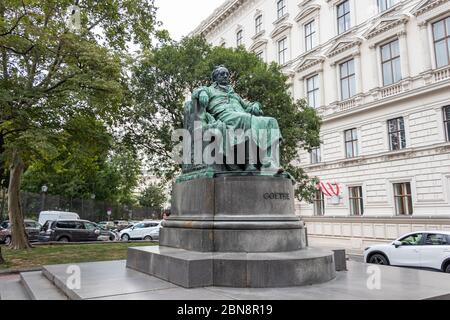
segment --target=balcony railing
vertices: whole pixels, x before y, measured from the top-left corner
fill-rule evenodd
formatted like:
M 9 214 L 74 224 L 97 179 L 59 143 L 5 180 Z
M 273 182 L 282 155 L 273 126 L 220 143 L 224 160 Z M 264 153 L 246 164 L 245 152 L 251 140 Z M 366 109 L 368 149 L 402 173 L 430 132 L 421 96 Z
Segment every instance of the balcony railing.
M 381 89 L 381 97 L 383 98 L 398 94 L 402 92 L 403 91 L 403 87 L 401 83 L 397 83 L 388 87 L 382 88 Z
M 356 105 L 356 98 L 352 98 L 338 103 L 338 111 L 345 111 L 354 108 Z
M 434 77 L 436 82 L 439 81 L 445 80 L 450 78 L 450 66 L 446 66 L 446 67 L 439 69 L 435 70 L 434 73 Z

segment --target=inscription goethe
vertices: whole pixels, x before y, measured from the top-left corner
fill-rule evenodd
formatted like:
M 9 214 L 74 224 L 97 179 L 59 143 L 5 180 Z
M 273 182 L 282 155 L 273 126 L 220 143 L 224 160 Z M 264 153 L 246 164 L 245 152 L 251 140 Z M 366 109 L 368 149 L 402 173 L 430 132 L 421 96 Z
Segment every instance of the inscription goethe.
M 269 200 L 290 200 L 290 196 L 289 193 L 266 193 L 263 195 L 264 199 Z

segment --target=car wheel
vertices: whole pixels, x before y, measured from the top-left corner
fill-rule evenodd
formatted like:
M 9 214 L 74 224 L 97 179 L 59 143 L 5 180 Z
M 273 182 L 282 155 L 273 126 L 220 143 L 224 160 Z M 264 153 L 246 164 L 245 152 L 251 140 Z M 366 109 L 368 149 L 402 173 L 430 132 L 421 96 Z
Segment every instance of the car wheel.
M 154 239 L 150 236 L 145 236 L 144 239 L 146 241 L 151 241 Z
M 447 273 L 450 273 L 450 263 L 448 263 L 445 269 L 446 274 Z
M 121 237 L 122 241 L 129 241 L 130 239 L 129 235 L 127 234 L 123 234 Z
M 6 236 L 4 241 L 5 243 L 5 245 L 9 246 L 11 243 L 11 239 L 12 241 L 11 236 Z
M 58 239 L 58 242 L 69 242 L 70 241 L 68 237 L 62 237 Z
M 109 237 L 110 242 L 111 241 L 114 241 L 115 240 L 115 236 L 111 234 Z
M 389 263 L 386 257 L 382 254 L 374 254 L 371 256 L 370 257 L 368 262 L 372 264 L 387 265 L 389 265 Z

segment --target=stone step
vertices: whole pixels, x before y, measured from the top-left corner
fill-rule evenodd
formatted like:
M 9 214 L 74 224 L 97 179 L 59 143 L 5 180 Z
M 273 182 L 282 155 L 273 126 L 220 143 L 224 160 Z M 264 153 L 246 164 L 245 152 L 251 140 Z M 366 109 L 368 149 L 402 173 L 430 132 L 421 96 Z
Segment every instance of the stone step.
M 5 275 L 0 277 L 0 300 L 31 300 L 29 296 L 21 282 L 19 275 L 14 274 L 12 275 Z
M 68 300 L 67 296 L 45 277 L 41 271 L 34 272 L 24 272 L 20 274 L 20 278 L 25 289 L 32 300 Z
M 323 283 L 335 279 L 336 272 L 333 252 L 315 248 L 307 248 L 295 251 L 258 253 L 239 253 L 233 252 L 221 253 L 217 252 L 213 253 L 188 251 L 183 249 L 160 246 L 136 247 L 128 249 L 127 267 L 145 273 L 186 288 L 194 288 L 210 286 L 218 286 L 242 288 L 266 288 L 299 286 Z

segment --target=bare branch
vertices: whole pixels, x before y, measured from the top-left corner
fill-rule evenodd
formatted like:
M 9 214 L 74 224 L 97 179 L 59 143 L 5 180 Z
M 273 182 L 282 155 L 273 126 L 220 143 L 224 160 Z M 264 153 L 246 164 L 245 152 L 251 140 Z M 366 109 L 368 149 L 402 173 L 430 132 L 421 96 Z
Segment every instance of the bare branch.
M 25 16 L 25 14 L 21 14 L 23 15 L 19 16 L 15 23 L 11 28 L 11 29 L 5 32 L 0 34 L 0 36 L 5 36 L 10 34 L 16 29 L 19 24 L 21 19 Z

